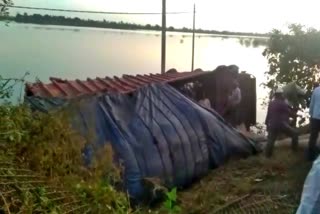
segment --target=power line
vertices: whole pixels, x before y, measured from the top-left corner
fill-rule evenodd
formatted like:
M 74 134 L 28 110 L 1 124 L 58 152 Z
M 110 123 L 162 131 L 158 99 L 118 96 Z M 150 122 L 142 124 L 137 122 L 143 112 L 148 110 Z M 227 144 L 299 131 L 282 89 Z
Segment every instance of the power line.
M 14 5 L 16 6 L 7 6 L 11 8 L 22 9 L 34 10 L 53 11 L 64 12 L 81 13 L 100 14 L 119 15 L 160 15 L 163 13 L 151 13 L 127 12 L 115 12 L 97 11 L 88 11 L 80 10 L 62 9 L 48 8 L 32 7 L 24 6 L 20 6 Z M 174 15 L 183 14 L 190 14 L 190 12 L 167 12 L 166 14 Z

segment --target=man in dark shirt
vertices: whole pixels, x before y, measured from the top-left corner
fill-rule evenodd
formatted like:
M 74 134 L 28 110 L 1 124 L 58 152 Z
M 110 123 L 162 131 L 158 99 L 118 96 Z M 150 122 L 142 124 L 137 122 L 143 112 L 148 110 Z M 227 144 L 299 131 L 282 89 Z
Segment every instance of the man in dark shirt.
M 271 157 L 272 156 L 274 144 L 277 138 L 281 134 L 286 134 L 292 138 L 292 148 L 294 151 L 297 150 L 298 144 L 298 134 L 296 130 L 289 125 L 289 118 L 293 114 L 289 105 L 285 101 L 282 88 L 278 88 L 275 93 L 274 99 L 270 102 L 267 113 L 266 122 L 268 133 L 268 140 L 266 148 L 266 157 Z

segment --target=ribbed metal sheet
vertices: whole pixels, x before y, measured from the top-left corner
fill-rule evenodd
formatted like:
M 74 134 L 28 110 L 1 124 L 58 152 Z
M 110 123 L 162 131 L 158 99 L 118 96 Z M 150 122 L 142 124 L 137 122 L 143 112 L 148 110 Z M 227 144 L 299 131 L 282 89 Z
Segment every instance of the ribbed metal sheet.
M 59 78 L 50 78 L 51 83 L 47 84 L 40 82 L 35 83 L 26 85 L 26 90 L 27 94 L 35 96 L 44 97 L 53 97 L 68 98 L 68 99 L 80 96 L 100 93 L 107 92 L 113 92 L 126 93 L 134 91 L 139 88 L 148 84 L 153 83 L 159 82 L 168 83 L 182 80 L 186 80 L 192 78 L 203 75 L 207 74 L 210 72 L 197 71 L 192 72 L 171 73 L 161 74 L 137 75 L 136 76 L 128 75 L 123 75 L 121 78 L 116 76 L 112 78 L 108 77 L 91 79 L 89 78 L 86 80 L 63 80 Z

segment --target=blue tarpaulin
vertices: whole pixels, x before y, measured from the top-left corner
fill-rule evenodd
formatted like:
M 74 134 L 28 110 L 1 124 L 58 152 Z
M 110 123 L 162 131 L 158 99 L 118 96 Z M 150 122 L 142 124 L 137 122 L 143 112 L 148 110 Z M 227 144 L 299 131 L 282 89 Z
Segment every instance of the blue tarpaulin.
M 231 157 L 246 157 L 255 153 L 256 149 L 254 143 L 226 124 L 222 118 L 213 110 L 203 108 L 170 86 L 162 84 L 154 84 L 140 89 L 130 95 L 122 94 L 110 94 L 83 100 L 77 104 L 77 108 L 74 108 L 76 117 L 74 127 L 85 135 L 89 134 L 89 129 L 94 130 L 95 136 L 93 144 L 99 149 L 99 145 L 104 145 L 107 141 L 111 142 L 116 158 L 124 165 L 124 184 L 131 197 L 138 199 L 143 195 L 144 190 L 141 182 L 143 178 L 157 177 L 164 181 L 169 187 L 181 187 L 191 184 L 194 180 L 203 176 L 211 169 L 220 166 Z M 94 154 L 87 147 L 86 152 L 88 161 L 90 159 L 89 154 Z
M 312 167 L 306 179 L 304 186 L 301 200 L 300 205 L 296 214 L 319 214 L 320 212 L 320 161 L 320 157 L 318 157 L 314 162 Z
M 43 112 L 47 112 L 54 109 L 59 108 L 60 108 L 67 105 L 68 103 L 65 99 L 59 98 L 47 98 L 32 96 L 26 96 L 24 97 L 24 101 L 29 107 L 30 105 L 31 109 Z

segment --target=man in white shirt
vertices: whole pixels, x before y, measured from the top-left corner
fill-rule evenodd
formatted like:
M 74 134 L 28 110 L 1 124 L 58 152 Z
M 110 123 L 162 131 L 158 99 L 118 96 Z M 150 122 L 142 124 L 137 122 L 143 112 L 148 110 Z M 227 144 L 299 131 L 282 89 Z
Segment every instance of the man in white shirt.
M 199 99 L 199 104 L 204 107 L 207 108 L 211 108 L 211 104 L 209 99 L 208 98 L 204 98 L 200 100 Z
M 210 100 L 206 97 L 205 92 L 201 91 L 202 92 L 197 92 L 199 93 L 198 98 L 199 99 L 198 103 L 202 106 L 206 108 L 211 108 L 211 104 Z
M 240 124 L 238 124 L 239 119 L 238 118 L 239 116 L 238 107 L 241 102 L 242 99 L 241 90 L 239 86 L 239 84 L 237 80 L 234 80 L 234 84 L 233 82 L 234 87 L 230 94 L 228 98 L 228 105 L 226 109 L 227 110 L 226 119 L 229 123 L 230 122 L 234 127 Z
M 241 88 L 240 90 L 238 82 L 235 82 L 235 87 L 230 96 L 229 97 L 229 102 L 233 108 L 234 107 L 235 107 L 240 104 L 242 98 L 241 93 Z
M 311 100 L 309 108 L 310 120 L 310 136 L 308 150 L 308 159 L 312 161 L 316 158 L 319 152 L 319 150 L 317 147 L 317 141 L 320 129 L 320 87 L 317 85 L 314 90 L 312 94 Z

